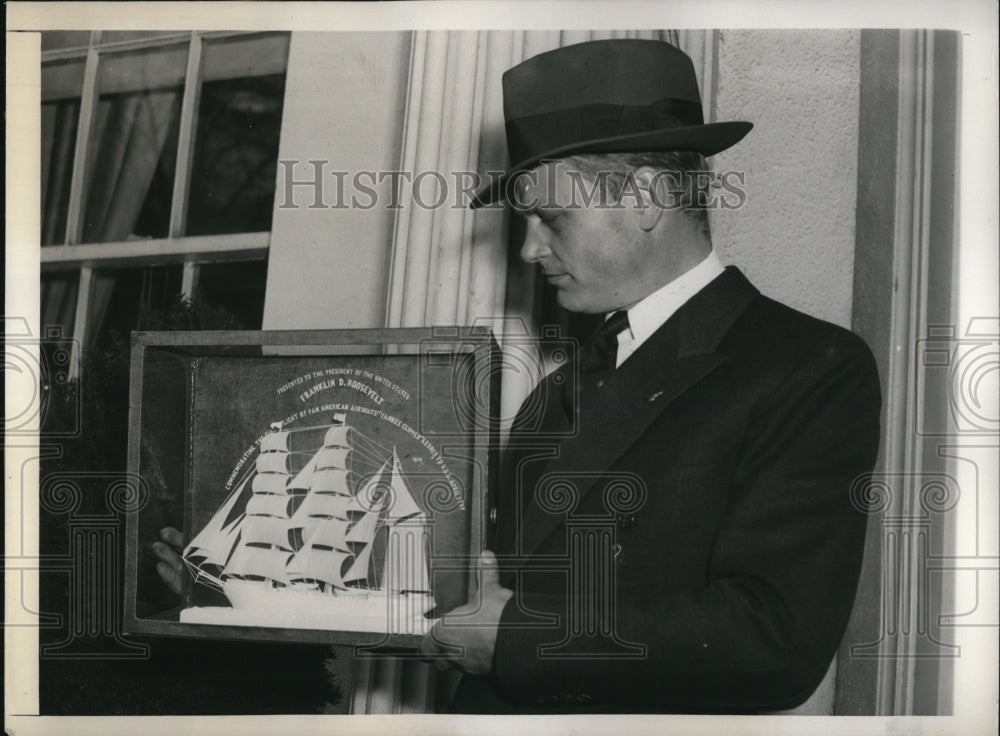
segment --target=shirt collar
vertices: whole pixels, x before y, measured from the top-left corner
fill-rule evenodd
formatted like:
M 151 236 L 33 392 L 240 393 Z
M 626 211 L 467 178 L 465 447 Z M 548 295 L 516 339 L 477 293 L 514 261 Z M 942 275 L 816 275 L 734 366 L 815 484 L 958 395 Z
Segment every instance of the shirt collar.
M 717 277 L 724 272 L 724 267 L 713 249 L 709 255 L 696 266 L 645 297 L 627 310 L 629 321 L 629 329 L 623 334 L 628 336 L 637 348 L 673 315 L 680 307 Z

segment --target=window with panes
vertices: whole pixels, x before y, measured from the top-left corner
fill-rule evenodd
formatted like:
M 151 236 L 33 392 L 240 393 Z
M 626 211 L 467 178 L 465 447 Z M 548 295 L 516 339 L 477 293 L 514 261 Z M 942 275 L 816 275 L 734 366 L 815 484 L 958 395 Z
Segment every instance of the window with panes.
M 178 295 L 229 311 L 249 330 L 261 324 L 289 40 L 288 33 L 99 31 L 42 33 L 41 190 L 41 323 L 51 335 L 53 326 L 84 350 L 98 345 L 112 330 L 124 334 L 135 327 L 140 310 L 161 308 Z M 74 349 L 71 374 L 79 371 L 79 349 Z

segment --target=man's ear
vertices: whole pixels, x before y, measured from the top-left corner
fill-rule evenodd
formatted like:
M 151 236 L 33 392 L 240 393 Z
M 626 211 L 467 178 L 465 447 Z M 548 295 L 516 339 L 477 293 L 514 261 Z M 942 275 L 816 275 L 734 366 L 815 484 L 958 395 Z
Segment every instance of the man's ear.
M 658 190 L 665 187 L 664 178 L 656 176 L 656 172 L 652 167 L 644 166 L 637 169 L 634 173 L 634 181 L 640 197 L 640 208 L 637 213 L 639 225 L 643 231 L 649 232 L 655 228 L 664 214 L 664 208 L 662 203 L 668 201 L 666 195 Z

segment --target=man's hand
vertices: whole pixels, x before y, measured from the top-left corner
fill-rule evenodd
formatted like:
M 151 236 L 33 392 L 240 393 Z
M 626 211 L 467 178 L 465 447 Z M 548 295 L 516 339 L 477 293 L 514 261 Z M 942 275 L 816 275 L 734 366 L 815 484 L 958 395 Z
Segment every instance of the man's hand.
M 157 565 L 157 571 L 161 578 L 174 593 L 181 594 L 184 580 L 187 574 L 185 566 L 180 555 L 184 546 L 183 534 L 172 526 L 161 529 L 160 534 L 162 541 L 154 542 L 151 548 L 154 554 L 161 560 Z
M 419 649 L 424 656 L 433 660 L 440 671 L 452 666 L 468 674 L 486 674 L 491 670 L 494 650 L 501 613 L 514 592 L 500 586 L 496 559 L 492 552 L 484 551 L 477 561 L 478 585 L 468 602 L 445 615 L 424 638 Z

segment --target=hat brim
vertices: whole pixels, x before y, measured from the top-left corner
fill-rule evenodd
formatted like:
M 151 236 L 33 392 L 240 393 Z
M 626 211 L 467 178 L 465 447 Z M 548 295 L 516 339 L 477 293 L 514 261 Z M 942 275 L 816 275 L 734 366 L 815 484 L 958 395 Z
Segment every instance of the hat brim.
M 711 156 L 729 148 L 744 138 L 754 126 L 747 121 L 728 121 L 702 125 L 670 128 L 665 130 L 645 131 L 582 142 L 553 149 L 514 164 L 502 175 L 474 194 L 470 207 L 475 209 L 502 201 L 507 197 L 508 184 L 516 174 L 533 168 L 544 160 L 585 153 L 621 153 L 655 151 L 691 151 Z

